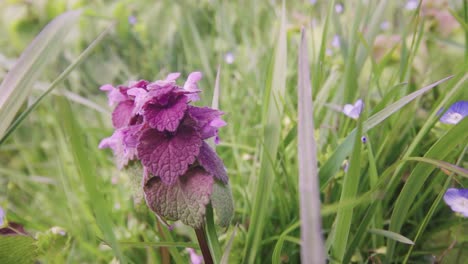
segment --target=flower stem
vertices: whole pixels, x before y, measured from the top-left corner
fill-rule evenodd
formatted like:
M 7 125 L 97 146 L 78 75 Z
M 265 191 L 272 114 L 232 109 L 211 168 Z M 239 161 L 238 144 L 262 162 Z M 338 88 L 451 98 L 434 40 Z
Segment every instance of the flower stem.
M 206 264 L 219 263 L 222 257 L 221 247 L 219 243 L 216 231 L 216 227 L 214 223 L 213 209 L 210 203 L 206 209 L 206 218 L 205 227 L 200 228 L 195 230 L 200 247 Z
M 201 249 L 205 264 L 214 264 L 213 259 L 211 255 L 210 250 L 207 239 L 205 235 L 205 229 L 206 228 L 202 227 L 194 230 L 196 231 L 195 232 Z

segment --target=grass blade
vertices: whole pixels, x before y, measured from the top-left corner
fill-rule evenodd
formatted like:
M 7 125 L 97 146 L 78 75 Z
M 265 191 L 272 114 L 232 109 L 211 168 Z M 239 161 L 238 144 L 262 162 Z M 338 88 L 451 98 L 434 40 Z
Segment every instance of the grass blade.
M 394 241 L 400 242 L 405 244 L 414 245 L 414 242 L 407 238 L 397 233 L 386 230 L 378 229 L 370 229 L 369 232 L 386 237 Z
M 268 218 L 268 213 L 267 209 L 274 181 L 274 176 L 275 160 L 280 140 L 281 124 L 281 118 L 283 114 L 283 106 L 282 101 L 285 93 L 287 65 L 287 52 L 285 7 L 283 2 L 282 15 L 278 41 L 270 75 L 267 79 L 264 101 L 263 122 L 264 128 L 264 134 L 263 149 L 261 159 L 260 172 L 256 186 L 254 201 L 251 213 L 251 223 L 248 231 L 244 254 L 244 263 L 253 263 L 257 257 L 257 252 L 259 248 L 265 223 Z
M 411 173 L 401 191 L 395 203 L 395 207 L 391 217 L 389 230 L 395 232 L 399 232 L 408 216 L 408 212 L 416 197 L 434 169 L 432 166 L 420 162 Z M 450 130 L 433 145 L 424 156 L 429 158 L 434 157 L 441 159 L 447 156 L 453 149 L 457 145 L 461 143 L 466 143 L 468 140 L 468 133 L 465 132 L 468 130 L 468 119 L 464 119 Z M 391 239 L 388 244 L 388 255 L 391 259 L 393 255 L 395 244 Z
M 111 214 L 111 207 L 105 199 L 104 195 L 98 189 L 97 179 L 99 178 L 95 165 L 89 157 L 86 148 L 87 142 L 82 138 L 85 134 L 73 113 L 68 101 L 64 98 L 60 98 L 60 116 L 63 121 L 63 129 L 65 134 L 69 136 L 67 142 L 71 147 L 73 154 L 75 166 L 77 167 L 79 175 L 85 187 L 88 197 L 89 205 L 95 217 L 96 222 L 103 234 L 105 239 L 119 259 L 121 263 L 126 263 L 113 230 L 113 224 L 108 216 Z
M 415 99 L 425 93 L 437 86 L 453 77 L 452 75 L 422 88 L 408 95 L 403 97 L 394 103 L 386 107 L 382 110 L 370 117 L 367 121 L 363 123 L 363 133 L 364 133 L 384 121 L 384 120 Z M 353 144 L 353 139 L 357 130 L 353 130 L 346 138 L 343 142 L 335 151 L 325 164 L 320 168 L 319 173 L 321 181 L 321 190 L 339 169 L 343 160 L 351 153 Z
M 325 251 L 323 243 L 320 210 L 320 195 L 318 174 L 317 161 L 317 146 L 314 134 L 313 105 L 312 99 L 311 84 L 309 76 L 310 72 L 308 59 L 307 46 L 307 41 L 304 28 L 301 31 L 301 40 L 299 49 L 298 96 L 298 146 L 299 168 L 299 184 L 300 206 L 301 230 L 301 259 L 303 263 L 325 263 Z
M 2 145 L 8 137 L 21 123 L 39 104 L 46 96 L 50 93 L 63 81 L 68 77 L 70 73 L 84 61 L 92 52 L 110 31 L 113 27 L 113 25 L 104 30 L 85 50 L 84 50 L 73 63 L 66 68 L 52 83 L 42 95 L 17 118 L 14 121 L 11 126 L 9 126 L 4 135 L 0 137 L 0 145 Z
M 70 29 L 77 21 L 80 15 L 81 11 L 70 11 L 61 15 L 56 18 L 46 26 L 24 51 L 16 64 L 6 76 L 0 86 L 0 120 L 3 120 L 0 124 L 0 137 L 2 137 L 19 109 L 27 97 L 34 83 L 43 69 L 59 52 L 63 43 L 63 40 Z

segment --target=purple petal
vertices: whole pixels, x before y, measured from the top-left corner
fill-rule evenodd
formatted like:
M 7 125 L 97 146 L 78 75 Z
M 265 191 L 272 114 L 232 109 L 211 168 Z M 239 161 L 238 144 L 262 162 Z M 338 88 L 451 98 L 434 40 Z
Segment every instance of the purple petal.
M 200 167 L 191 168 L 172 185 L 165 184 L 162 178 L 156 177 L 151 178 L 144 186 L 145 200 L 150 209 L 164 219 L 169 220 L 180 220 L 184 223 L 194 228 L 200 228 L 204 222 L 204 217 L 206 210 L 206 206 L 210 201 L 210 197 L 212 193 L 214 178 L 210 175 Z
M 444 113 L 440 119 L 440 122 L 448 124 L 456 124 L 459 122 L 468 115 L 468 101 L 458 101 L 450 106 L 448 110 Z
M 198 95 L 199 90 L 198 87 L 197 83 L 201 80 L 202 76 L 202 73 L 200 72 L 193 72 L 188 76 L 187 80 L 184 85 L 183 89 L 190 92 L 194 92 L 193 93 L 188 95 L 190 101 L 197 101 L 200 99 Z
M 133 110 L 133 114 L 142 114 L 142 107 L 143 107 L 145 103 L 147 103 L 150 97 L 148 96 L 149 94 L 145 89 L 141 88 L 132 88 L 128 90 L 127 94 L 131 96 L 134 96 L 134 104 L 135 106 Z
M 128 99 L 124 94 L 122 94 L 120 90 L 115 88 L 111 85 L 109 84 L 107 84 L 100 87 L 100 90 L 103 91 L 107 92 L 109 106 L 113 106 L 119 103 Z
M 126 148 L 136 148 L 138 144 L 139 140 L 139 138 L 141 135 L 144 124 L 137 124 L 139 125 L 134 125 L 126 127 L 121 129 L 122 133 L 122 141 Z
M 186 248 L 187 252 L 189 253 L 191 264 L 202 264 L 203 262 L 203 257 L 199 255 L 197 255 L 195 250 L 192 248 Z
M 217 135 L 218 128 L 227 124 L 220 118 L 223 112 L 207 107 L 200 107 L 190 106 L 188 110 L 189 115 L 197 121 L 197 124 L 200 129 L 201 133 L 202 139 L 206 139 Z
M 189 165 L 195 162 L 196 157 L 199 153 L 202 142 L 200 135 L 194 127 L 184 124 L 182 124 L 174 134 L 160 132 L 154 129 L 148 129 L 141 134 L 137 148 L 138 152 L 138 156 L 141 160 L 143 165 L 147 168 L 150 173 L 161 178 L 164 183 L 171 185 L 175 183 L 178 177 L 186 172 Z
M 129 82 L 129 87 L 127 88 L 142 88 L 147 89 L 147 87 L 149 83 L 147 80 L 141 80 L 137 81 L 133 81 Z
M 216 178 L 220 180 L 224 183 L 228 183 L 228 177 L 223 163 L 214 150 L 205 142 L 203 142 L 201 147 L 200 152 L 197 158 L 200 165 L 208 172 Z
M 185 96 L 180 96 L 172 102 L 169 102 L 167 106 L 162 106 L 157 103 L 152 103 L 150 102 L 145 105 L 143 109 L 143 115 L 145 119 L 149 126 L 158 130 L 159 131 L 166 131 L 174 132 L 177 128 L 179 126 L 180 122 L 184 116 L 188 106 L 187 104 L 188 98 Z
M 128 148 L 124 145 L 123 140 L 124 136 L 122 130 L 123 129 L 117 129 L 111 137 L 103 139 L 100 143 L 99 146 L 100 149 L 107 148 L 111 148 L 114 154 L 115 161 L 118 169 L 122 169 L 127 165 L 129 161 L 135 159 L 137 153 L 136 148 Z
M 178 72 L 174 72 L 176 73 L 172 73 L 168 74 L 165 80 L 168 81 L 175 81 L 180 77 L 180 73 Z
M 463 189 L 449 188 L 446 192 L 444 196 L 444 200 L 445 202 L 454 212 L 459 213 L 466 217 L 468 217 L 468 189 Z
M 114 110 L 112 114 L 112 121 L 114 128 L 120 128 L 128 125 L 132 119 L 133 115 L 134 105 L 133 101 L 129 100 L 121 102 L 120 102 Z

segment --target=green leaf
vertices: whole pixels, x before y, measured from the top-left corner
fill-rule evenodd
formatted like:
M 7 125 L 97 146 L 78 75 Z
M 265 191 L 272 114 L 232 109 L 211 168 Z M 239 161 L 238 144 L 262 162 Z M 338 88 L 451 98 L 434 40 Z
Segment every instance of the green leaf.
M 423 162 L 434 165 L 447 170 L 455 173 L 461 176 L 468 178 L 468 170 L 455 165 L 447 162 L 429 158 L 421 157 L 410 157 L 406 159 L 406 160 Z
M 175 184 L 171 186 L 162 183 L 159 177 L 155 177 L 145 180 L 144 192 L 147 204 L 153 211 L 161 217 L 170 220 L 180 220 L 184 223 L 196 229 L 202 227 L 205 221 L 205 217 L 206 207 L 209 203 L 214 181 L 213 177 L 201 168 L 194 168 L 189 170 L 186 174 L 180 176 Z
M 41 72 L 50 61 L 55 58 L 60 51 L 63 44 L 63 40 L 75 22 L 76 23 L 80 15 L 81 11 L 70 11 L 59 16 L 47 25 L 23 52 L 18 61 L 5 77 L 0 87 L 0 123 L 0 138 L 2 138 L 9 125 L 29 94 L 32 86 L 39 76 Z
M 36 257 L 36 251 L 37 249 L 35 243 L 36 242 L 33 238 L 29 236 L 19 235 L 9 235 L 5 236 L 0 236 L 0 262 L 4 264 L 30 263 L 34 263 Z
M 216 180 L 213 186 L 213 192 L 211 198 L 211 203 L 215 211 L 217 218 L 217 224 L 223 227 L 228 227 L 234 214 L 234 204 L 232 195 L 231 190 L 229 185 L 226 185 Z
M 400 242 L 405 244 L 414 245 L 414 242 L 404 236 L 397 233 L 386 230 L 378 229 L 369 229 L 369 232 L 386 237 L 395 241 Z

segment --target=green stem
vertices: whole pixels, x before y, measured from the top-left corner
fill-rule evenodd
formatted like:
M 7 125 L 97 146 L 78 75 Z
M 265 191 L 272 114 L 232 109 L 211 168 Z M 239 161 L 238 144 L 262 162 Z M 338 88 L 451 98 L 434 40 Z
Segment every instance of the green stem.
M 219 263 L 222 257 L 222 252 L 221 247 L 219 243 L 218 238 L 216 231 L 216 227 L 214 221 L 213 209 L 211 204 L 209 204 L 206 209 L 206 221 L 204 231 L 205 231 L 205 235 L 208 241 L 208 245 L 211 253 L 212 253 L 215 263 Z
M 221 257 L 222 259 L 222 254 L 221 247 L 219 243 L 216 231 L 216 227 L 214 223 L 213 209 L 210 203 L 206 209 L 206 219 L 205 226 L 197 229 L 195 229 L 196 235 L 204 258 L 205 264 L 212 264 L 216 263 L 216 264 L 220 263 Z

